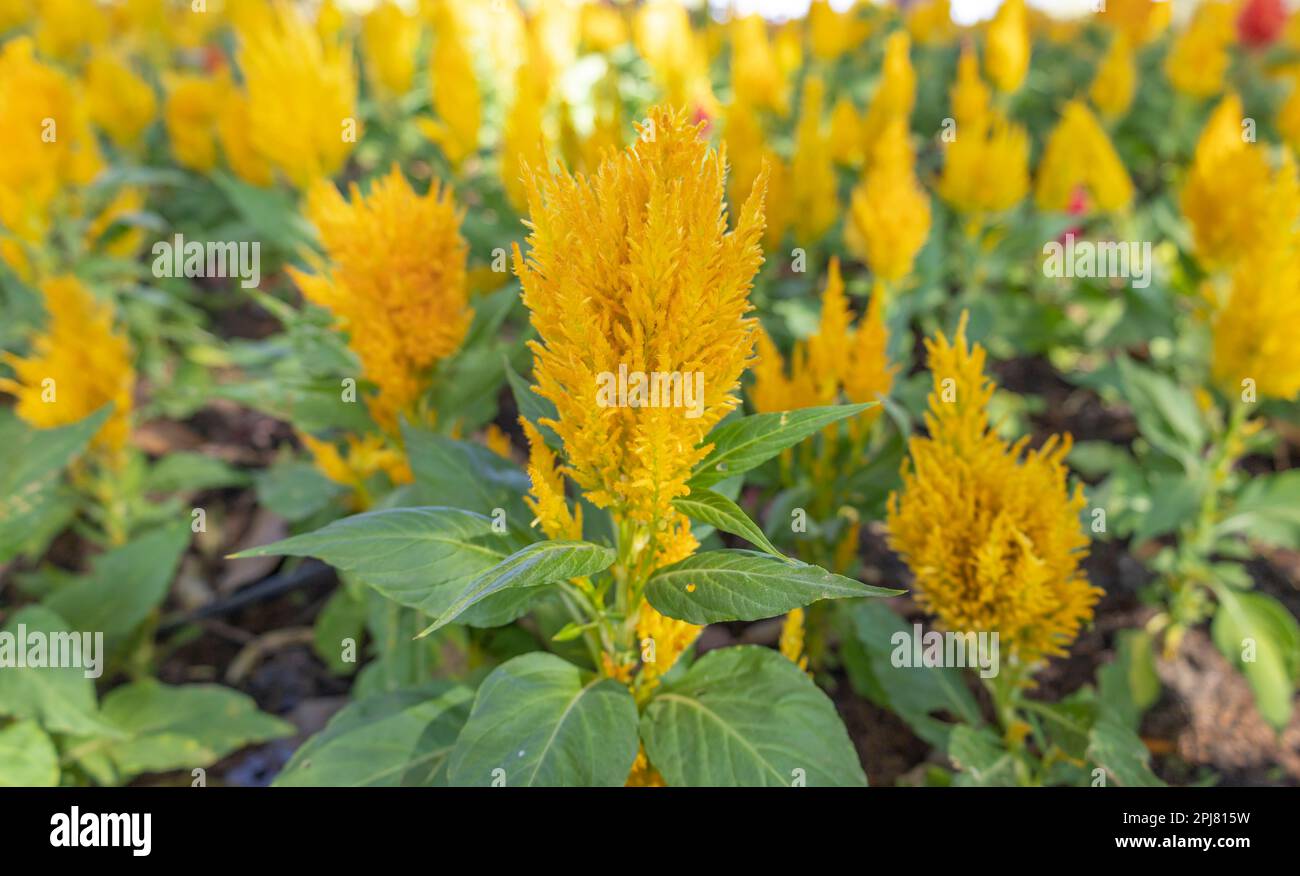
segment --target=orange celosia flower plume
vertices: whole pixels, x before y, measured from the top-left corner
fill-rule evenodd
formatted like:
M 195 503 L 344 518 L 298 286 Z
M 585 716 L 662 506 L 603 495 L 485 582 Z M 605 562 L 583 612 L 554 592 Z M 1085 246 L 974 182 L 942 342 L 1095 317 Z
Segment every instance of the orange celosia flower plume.
M 417 420 L 416 404 L 430 384 L 432 367 L 458 350 L 473 317 L 467 302 L 466 269 L 467 246 L 459 231 L 460 216 L 450 191 L 435 182 L 424 196 L 417 195 L 396 166 L 387 176 L 375 180 L 364 198 L 354 183 L 347 201 L 331 183 L 322 180 L 309 192 L 307 214 L 319 230 L 327 260 L 314 275 L 291 269 L 291 274 L 307 298 L 331 311 L 349 336 L 349 345 L 360 360 L 364 376 L 378 387 L 378 394 L 368 400 L 371 414 L 379 425 L 393 434 L 403 413 Z
M 608 156 L 592 177 L 529 167 L 524 175 L 531 218 L 528 258 L 516 246 L 514 263 L 539 340 L 533 342 L 535 391 L 555 404 L 557 417 L 546 422 L 562 440 L 562 468 L 598 507 L 609 508 L 621 525 L 631 527 L 637 553 L 653 567 L 688 556 L 696 547 L 687 518 L 671 506 L 672 499 L 687 494 L 686 480 L 709 448 L 699 446 L 713 425 L 738 404 L 736 389 L 752 354 L 755 330 L 748 293 L 762 257 L 764 174 L 757 179 L 732 232 L 727 231 L 724 158 L 702 140 L 702 126 L 689 123 L 686 114 L 656 107 L 637 141 L 622 153 Z M 695 417 L 687 407 L 603 406 L 597 401 L 599 384 L 622 367 L 630 373 L 702 375 L 702 406 Z
M 926 343 L 934 384 L 925 421 L 929 435 L 909 439 L 910 463 L 904 466 L 902 491 L 891 495 L 887 517 L 890 545 L 902 555 L 914 574 L 918 601 L 950 632 L 998 632 L 1005 652 L 1029 667 L 1045 658 L 1062 654 L 1091 615 L 1101 591 L 1091 586 L 1079 566 L 1089 546 L 1079 516 L 1086 503 L 1081 486 L 1070 492 L 1063 460 L 1072 445 L 1069 437 L 1051 437 L 1041 449 L 1026 452 L 1026 438 L 1009 445 L 991 429 L 987 408 L 995 387 L 984 374 L 985 352 L 978 344 L 967 344 L 964 316 L 952 343 L 942 333 Z

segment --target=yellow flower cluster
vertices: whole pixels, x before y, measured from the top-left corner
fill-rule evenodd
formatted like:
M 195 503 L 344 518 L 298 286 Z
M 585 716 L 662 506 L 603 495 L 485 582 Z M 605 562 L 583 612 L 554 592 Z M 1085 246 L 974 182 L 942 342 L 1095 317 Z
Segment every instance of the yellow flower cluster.
M 1108 0 L 1102 6 L 1099 15 L 1100 19 L 1126 38 L 1131 45 L 1138 46 L 1144 45 L 1160 35 L 1169 25 L 1173 4 L 1165 0 Z
M 789 169 L 791 207 L 795 237 L 802 244 L 809 245 L 819 240 L 834 223 L 839 213 L 837 198 L 835 169 L 829 130 L 823 121 L 825 86 L 820 76 L 810 75 L 805 80 L 800 102 L 800 115 L 795 132 L 795 149 Z
M 102 52 L 94 55 L 86 65 L 85 74 L 89 109 L 92 120 L 119 148 L 132 148 L 138 145 L 144 131 L 156 116 L 157 103 L 153 90 L 146 81 L 134 71 L 128 62 L 116 54 Z
M 1108 119 L 1118 119 L 1128 111 L 1133 99 L 1137 82 L 1137 70 L 1132 49 L 1126 36 L 1122 32 L 1113 38 L 1106 54 L 1100 64 L 1089 91 L 1090 100 L 1102 116 Z
M 376 92 L 388 100 L 400 97 L 410 90 L 414 79 L 416 56 L 421 34 L 420 19 L 404 10 L 394 0 L 381 0 L 361 21 L 361 46 L 364 64 Z
M 976 216 L 1009 209 L 1024 199 L 1029 187 L 1029 138 L 1024 128 L 1010 123 L 1001 112 L 991 108 L 989 91 L 980 79 L 976 59 L 967 47 L 959 60 L 958 75 L 949 95 L 955 122 L 954 138 L 946 144 L 944 168 L 937 185 L 937 193 L 956 210 Z
M 1254 380 L 1258 396 L 1289 400 L 1300 394 L 1300 344 L 1296 344 L 1295 327 L 1300 324 L 1300 240 L 1292 233 L 1280 243 L 1254 248 L 1251 258 L 1241 262 L 1235 271 L 1227 298 L 1213 315 L 1211 327 L 1213 342 L 1211 369 L 1213 379 L 1229 396 L 1242 392 L 1243 381 Z M 1294 177 L 1294 168 L 1288 160 L 1288 173 Z
M 766 21 L 760 16 L 753 14 L 736 18 L 731 25 L 731 78 L 735 101 L 774 112 L 783 116 L 789 111 L 789 89 L 783 72 L 776 59 L 774 50 L 768 35 Z
M 758 341 L 758 360 L 753 367 L 754 383 L 749 396 L 758 412 L 776 412 L 836 403 L 841 392 L 853 403 L 876 402 L 891 391 L 895 368 L 889 362 L 887 354 L 888 335 L 883 316 L 884 293 L 879 287 L 872 296 L 866 313 L 855 329 L 851 327 L 852 314 L 846 297 L 838 259 L 832 258 L 823 297 L 818 331 L 804 342 L 796 343 L 790 358 L 788 375 L 785 360 L 768 335 L 760 330 Z M 870 408 L 853 425 L 865 429 L 879 414 L 879 408 Z
M 0 169 L 0 255 L 22 278 L 31 279 L 38 273 L 30 255 L 48 239 L 57 218 L 80 209 L 67 201 L 71 193 L 90 182 L 103 167 L 83 95 L 69 76 L 35 58 L 33 40 L 24 36 L 8 40 L 0 50 L 0 129 L 5 132 L 5 147 Z
M 347 201 L 331 182 L 321 181 L 308 192 L 307 215 L 318 228 L 327 259 L 313 275 L 290 269 L 305 297 L 333 312 L 361 363 L 364 376 L 378 387 L 378 393 L 368 400 L 372 417 L 387 432 L 395 434 L 400 414 L 420 419 L 417 403 L 430 384 L 433 365 L 457 351 L 473 317 L 467 302 L 466 275 L 467 245 L 458 231 L 460 216 L 449 190 L 435 183 L 423 197 L 416 193 L 396 166 L 387 176 L 375 180 L 365 198 L 354 183 Z
M 964 316 L 952 344 L 942 333 L 926 344 L 935 386 L 928 399 L 927 437 L 912 437 L 901 492 L 891 495 L 887 517 L 890 544 L 904 558 L 914 574 L 918 602 L 950 632 L 998 632 L 1004 651 L 1027 666 L 1064 652 L 1091 615 L 1101 591 L 1089 585 L 1079 566 L 1089 544 L 1079 517 L 1086 503 L 1081 486 L 1070 492 L 1063 460 L 1071 446 L 1070 439 L 1053 437 L 1039 450 L 1026 452 L 1026 439 L 1009 446 L 990 429 L 987 407 L 995 387 L 984 374 L 985 352 L 978 344 L 967 344 Z
M 1069 209 L 1077 191 L 1084 190 L 1088 196 L 1088 206 L 1108 213 L 1126 210 L 1133 197 L 1134 190 L 1126 168 L 1097 119 L 1083 102 L 1075 100 L 1065 104 L 1059 121 L 1049 137 L 1039 166 L 1036 183 L 1036 202 L 1041 209 L 1063 211 Z
M 709 450 L 700 444 L 712 426 L 737 405 L 736 388 L 751 355 L 755 333 L 747 292 L 761 261 L 763 181 L 761 175 L 730 233 L 726 232 L 723 158 L 711 151 L 684 113 L 656 107 L 637 141 L 621 154 L 609 156 L 591 178 L 531 167 L 526 177 L 531 230 L 527 260 L 516 246 L 515 266 L 539 341 L 533 342 L 535 391 L 555 404 L 558 417 L 548 424 L 563 441 L 564 471 L 597 507 L 611 508 L 615 518 L 642 534 L 637 549 L 657 566 L 686 557 L 697 547 L 687 519 L 670 502 L 686 493 L 691 470 Z M 700 374 L 703 398 L 697 415 L 679 406 L 598 404 L 598 386 L 619 371 L 678 376 L 681 382 Z
M 337 38 L 322 38 L 295 7 L 278 1 L 272 15 L 254 15 L 240 31 L 238 59 L 248 101 L 248 136 L 254 149 L 297 187 L 304 190 L 339 170 L 361 136 L 356 111 L 356 79 L 350 46 Z
M 889 36 L 886 43 L 881 82 L 873 97 L 861 127 L 861 145 L 869 161 L 876 150 L 876 144 L 891 124 L 900 120 L 906 125 L 912 113 L 915 104 L 916 76 L 910 60 L 910 41 L 905 31 L 897 31 Z
M 362 437 L 345 435 L 345 453 L 335 444 L 299 431 L 298 437 L 311 454 L 318 469 L 331 480 L 352 490 L 351 499 L 356 511 L 368 510 L 368 492 L 366 483 L 375 473 L 383 472 L 394 485 L 411 483 L 413 476 L 403 452 L 386 441 L 383 435 L 373 434 Z
M 1296 221 L 1298 201 L 1295 173 L 1289 161 L 1273 168 L 1266 148 L 1248 141 L 1242 126 L 1243 116 L 1240 98 L 1230 93 L 1217 105 L 1199 139 L 1181 193 L 1181 209 L 1191 226 L 1196 257 L 1209 272 L 1231 268 L 1247 255 L 1277 239 L 1279 232 L 1287 232 Z
M 658 685 L 661 678 L 670 671 L 684 652 L 691 646 L 704 628 L 662 615 L 647 602 L 642 602 L 637 618 L 636 633 L 643 659 L 639 679 L 639 694 L 646 695 Z
M 845 244 L 852 253 L 865 261 L 878 279 L 887 283 L 896 283 L 910 273 L 917 253 L 924 244 L 930 228 L 930 197 L 917 180 L 905 117 L 899 117 L 887 126 L 876 141 L 872 160 L 863 179 L 853 191 L 845 229 Z
M 113 307 L 100 302 L 77 280 L 70 276 L 57 276 L 41 282 L 40 288 L 48 317 L 47 328 L 32 339 L 32 354 L 24 359 L 5 352 L 3 359 L 14 371 L 15 379 L 0 378 L 0 390 L 16 397 L 15 413 L 35 428 L 52 428 L 78 422 L 111 402 L 113 411 L 95 436 L 91 445 L 103 451 L 110 464 L 119 465 L 129 436 L 134 374 L 130 345 L 125 337 L 114 330 Z
M 1223 87 L 1224 77 L 1230 62 L 1229 50 L 1235 38 L 1235 4 L 1216 0 L 1208 0 L 1198 6 L 1188 27 L 1177 36 L 1166 55 L 1164 69 L 1171 84 L 1179 91 L 1198 98 L 1206 98 L 1217 94 Z
M 985 72 L 989 79 L 999 91 L 1006 93 L 1014 92 L 1021 86 L 1028 71 L 1031 51 L 1027 14 L 1024 0 L 1003 0 L 988 28 L 985 52 Z
M 805 610 L 801 608 L 795 608 L 788 613 L 781 628 L 778 645 L 780 653 L 800 668 L 806 670 L 808 663 L 808 658 L 804 652 L 805 630 Z
M 465 159 L 477 151 L 482 114 L 481 96 L 466 38 L 465 29 L 448 4 L 439 4 L 435 23 L 435 40 L 430 65 L 430 83 L 433 107 L 437 120 L 421 120 L 421 129 L 430 139 L 438 144 L 454 168 L 458 168 Z

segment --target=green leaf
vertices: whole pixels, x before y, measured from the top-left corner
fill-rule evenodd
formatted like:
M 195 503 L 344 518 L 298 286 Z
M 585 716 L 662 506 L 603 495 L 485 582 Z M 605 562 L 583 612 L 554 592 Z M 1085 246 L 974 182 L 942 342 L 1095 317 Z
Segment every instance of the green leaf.
M 1152 636 L 1144 630 L 1123 630 L 1117 634 L 1115 660 L 1097 670 L 1099 704 L 1105 713 L 1123 725 L 1136 730 L 1143 714 L 1159 698 L 1160 684 L 1155 667 Z
M 521 499 L 531 489 L 527 474 L 511 461 L 480 445 L 456 440 L 404 425 L 403 430 L 405 444 L 419 494 L 424 504 L 454 506 L 490 516 L 500 509 L 504 510 L 513 531 L 528 538 L 534 537 L 528 525 L 533 515 Z
M 22 720 L 0 729 L 0 787 L 52 787 L 58 784 L 60 774 L 57 750 L 52 740 L 34 720 Z
M 585 679 L 577 667 L 551 654 L 533 653 L 511 659 L 494 670 L 481 684 L 469 718 L 451 755 L 449 781 L 456 786 L 503 784 L 510 786 L 623 786 L 637 754 L 637 706 L 626 686 L 612 679 L 597 676 Z
M 335 590 L 317 616 L 314 626 L 313 644 L 315 652 L 334 674 L 341 675 L 351 674 L 357 667 L 356 663 L 343 661 L 343 641 L 350 638 L 359 646 L 364 636 L 367 613 L 366 601 L 345 584 Z
M 1122 388 L 1132 410 L 1140 432 L 1154 446 L 1183 463 L 1186 470 L 1191 471 L 1198 467 L 1199 456 L 1207 437 L 1201 414 L 1191 393 L 1157 371 L 1139 365 L 1126 357 L 1120 357 L 1117 362 L 1122 379 Z
M 1297 678 L 1300 674 L 1300 626 L 1281 603 L 1264 594 L 1239 591 L 1227 586 L 1216 585 L 1214 589 L 1219 602 L 1211 627 L 1212 637 L 1217 647 L 1245 676 L 1253 692 L 1261 715 L 1280 733 L 1290 722 Z
M 754 468 L 805 438 L 838 421 L 872 407 L 873 403 L 807 408 L 793 411 L 758 414 L 728 421 L 715 428 L 704 441 L 714 447 L 697 467 L 688 485 L 692 488 L 706 487 L 732 476 Z
M 201 453 L 181 451 L 165 455 L 151 466 L 145 479 L 145 491 L 151 493 L 191 493 L 204 490 L 245 485 L 250 481 L 247 474 L 216 458 Z
M 960 724 L 953 727 L 949 737 L 948 756 L 961 771 L 953 783 L 960 786 L 1008 786 L 1017 784 L 1013 757 L 1004 747 L 998 735 L 988 727 L 973 727 Z
M 103 720 L 96 706 L 94 681 L 86 676 L 87 669 L 80 667 L 42 668 L 9 666 L 0 670 L 0 715 L 36 719 L 47 731 L 91 736 L 112 735 L 116 732 L 110 724 Z M 29 606 L 13 614 L 3 630 L 17 638 L 20 625 L 27 636 L 35 632 L 42 633 L 53 643 L 52 634 L 73 632 L 65 621 L 48 609 L 40 606 Z
M 155 529 L 96 558 L 88 575 L 69 585 L 59 588 L 43 602 L 44 606 L 64 619 L 75 629 L 103 632 L 108 652 L 115 652 L 124 640 L 160 606 L 168 594 L 174 575 L 191 537 L 189 525 L 183 522 Z
M 273 783 L 277 786 L 380 787 L 446 785 L 446 763 L 470 711 L 475 694 L 467 687 L 441 682 L 403 691 L 374 695 L 348 705 L 331 719 L 327 726 L 299 748 Z
M 242 552 L 235 557 L 274 555 L 313 556 L 359 579 L 392 600 L 435 616 L 441 615 L 464 590 L 465 584 L 507 558 L 506 548 L 513 546 L 505 535 L 494 531 L 490 518 L 462 509 L 435 507 L 387 509 L 360 514 L 334 521 L 319 530 Z M 517 610 L 516 597 L 500 598 L 496 604 Z M 495 625 L 512 619 L 501 620 L 484 615 L 479 621 L 483 625 Z
M 311 463 L 300 460 L 284 460 L 273 464 L 268 468 L 257 473 L 255 479 L 258 501 L 269 510 L 291 522 L 303 520 L 327 507 L 335 498 L 344 492 L 344 487 L 328 479 Z
M 831 701 L 804 672 L 776 651 L 756 646 L 737 646 L 711 651 L 697 661 L 680 679 L 660 691 L 645 709 L 640 728 L 648 759 L 670 786 L 866 786 L 866 779 L 854 747 Z
M 1089 735 L 1088 755 L 1122 787 L 1153 787 L 1166 785 L 1151 770 L 1149 765 L 1150 755 L 1149 751 L 1134 731 L 1109 717 L 1102 717 L 1094 726 Z
M 612 549 L 584 542 L 570 541 L 546 541 L 532 544 L 516 552 L 474 579 L 464 590 L 418 637 L 424 637 L 454 620 L 471 606 L 505 590 L 533 587 L 571 578 L 590 575 L 609 567 L 617 556 Z
M 105 750 L 125 779 L 142 773 L 206 766 L 244 746 L 293 735 L 293 725 L 259 711 L 251 698 L 237 691 L 215 684 L 166 686 L 150 678 L 116 688 L 103 697 L 102 714 L 127 737 L 109 743 Z
M 1186 523 L 1194 519 L 1201 507 L 1205 485 L 1200 478 L 1190 477 L 1185 473 L 1171 473 L 1155 472 L 1150 475 L 1148 492 L 1149 508 L 1137 517 L 1132 532 L 1132 538 L 1138 542 L 1176 531 Z
M 871 586 L 796 560 L 787 560 L 748 550 L 726 549 L 701 553 L 656 571 L 647 582 L 646 598 L 662 614 L 697 625 L 736 620 L 755 620 L 773 617 L 820 600 L 898 595 L 901 591 Z
M 770 554 L 785 559 L 784 555 L 776 548 L 753 520 L 731 499 L 707 488 L 694 488 L 688 496 L 679 497 L 673 500 L 673 506 L 693 520 L 708 524 L 718 529 L 743 538 Z
M 1289 470 L 1275 475 L 1254 477 L 1244 486 L 1230 512 L 1217 526 L 1219 534 L 1242 533 L 1250 539 L 1277 546 L 1293 549 L 1300 547 L 1300 470 Z
M 899 646 L 895 644 L 895 637 L 904 633 L 908 638 L 905 647 L 910 648 L 915 629 L 886 605 L 868 600 L 845 605 L 846 611 L 856 640 L 866 652 L 867 664 L 859 669 L 869 674 L 867 679 L 852 678 L 863 694 L 900 717 L 924 740 L 937 747 L 946 748 L 952 724 L 935 717 L 936 713 L 946 713 L 963 722 L 976 726 L 982 723 L 980 710 L 959 669 L 947 667 L 895 666 L 893 656 Z

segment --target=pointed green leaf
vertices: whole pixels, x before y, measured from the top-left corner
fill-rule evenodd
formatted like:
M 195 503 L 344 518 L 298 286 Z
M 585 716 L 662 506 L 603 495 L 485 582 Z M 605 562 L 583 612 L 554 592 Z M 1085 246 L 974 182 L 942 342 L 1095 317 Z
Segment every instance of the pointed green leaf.
M 876 403 L 872 403 L 818 407 L 782 412 L 758 414 L 729 421 L 717 427 L 704 440 L 714 447 L 697 467 L 689 483 L 690 488 L 706 487 L 732 476 L 756 467 L 785 449 L 814 434 L 827 426 L 865 410 Z
M 741 537 L 770 554 L 785 559 L 784 555 L 776 548 L 753 520 L 731 499 L 707 488 L 692 488 L 690 495 L 673 499 L 673 506 L 693 520 L 712 525 L 717 529 Z
M 902 592 L 868 585 L 797 560 L 785 560 L 755 551 L 728 549 L 701 553 L 654 572 L 647 585 L 646 598 L 662 614 L 694 624 L 703 624 L 740 620 L 756 620 L 775 616 L 820 600 L 896 595 Z

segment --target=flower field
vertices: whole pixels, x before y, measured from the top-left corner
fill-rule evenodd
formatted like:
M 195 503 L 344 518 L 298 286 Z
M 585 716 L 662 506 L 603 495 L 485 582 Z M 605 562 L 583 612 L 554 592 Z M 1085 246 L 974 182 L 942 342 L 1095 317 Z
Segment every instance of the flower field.
M 1105 0 L 1069 12 L 1004 0 L 986 20 L 957 25 L 947 0 L 768 4 L 655 0 L 0 0 L 0 786 L 1300 786 L 1300 176 L 1300 20 L 1278 0 Z

